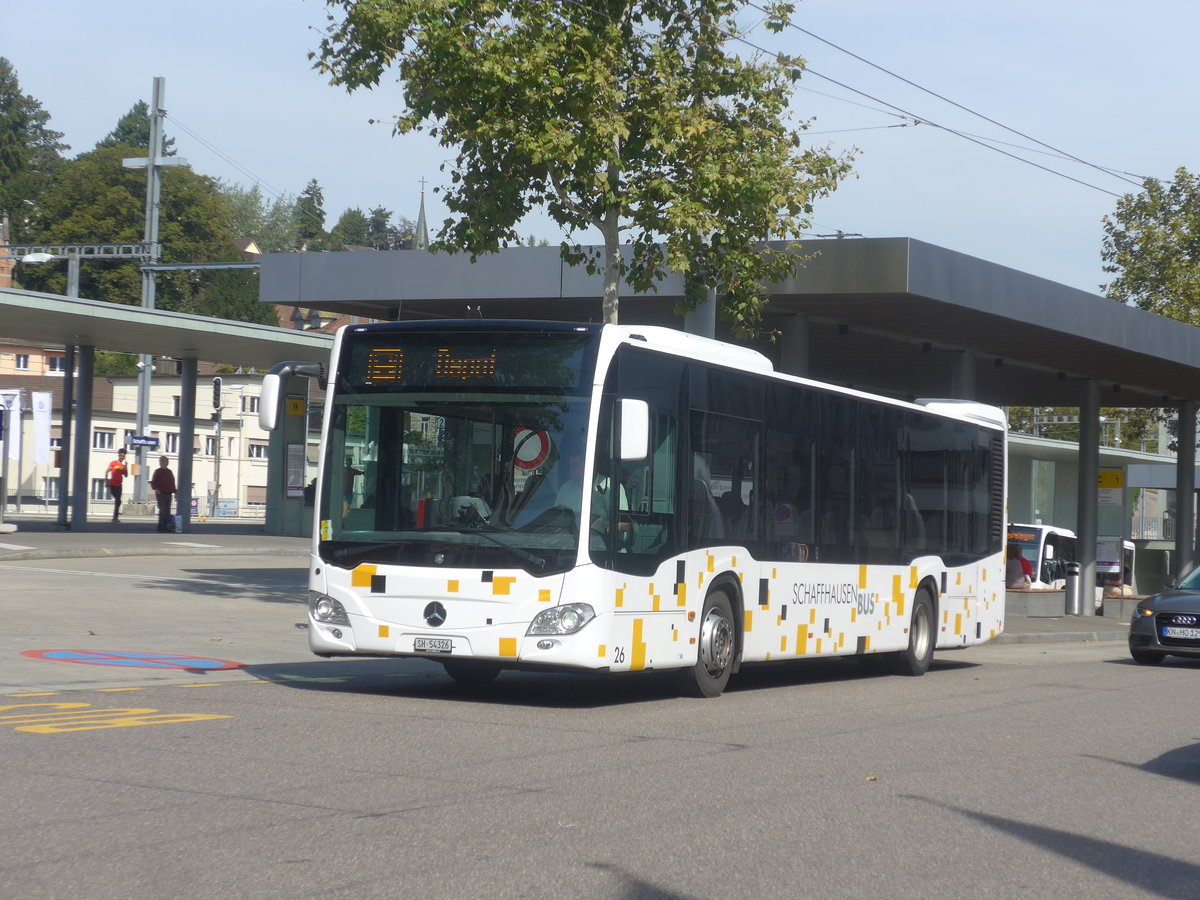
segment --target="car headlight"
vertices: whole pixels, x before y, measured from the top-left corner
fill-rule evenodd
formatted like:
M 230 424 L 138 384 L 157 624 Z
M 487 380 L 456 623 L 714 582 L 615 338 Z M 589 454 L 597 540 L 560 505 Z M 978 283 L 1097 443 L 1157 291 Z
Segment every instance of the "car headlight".
M 593 608 L 587 603 L 570 603 L 540 611 L 534 618 L 527 633 L 531 635 L 561 635 L 574 634 L 584 627 L 595 615 Z
M 349 618 L 342 604 L 338 601 L 324 594 L 316 592 L 310 592 L 308 605 L 310 614 L 315 621 L 326 624 L 341 625 L 350 625 Z

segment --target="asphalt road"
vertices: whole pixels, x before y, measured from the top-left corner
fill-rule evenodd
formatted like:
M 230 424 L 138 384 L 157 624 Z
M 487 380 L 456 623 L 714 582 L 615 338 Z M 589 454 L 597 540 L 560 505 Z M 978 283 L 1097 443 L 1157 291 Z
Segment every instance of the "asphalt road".
M 849 660 L 745 671 L 718 700 L 680 699 L 656 676 L 605 679 L 507 672 L 486 689 L 463 689 L 426 661 L 316 659 L 308 654 L 303 631 L 304 558 L 207 557 L 31 560 L 0 563 L 6 626 L 0 636 L 0 779 L 7 812 L 0 824 L 0 879 L 5 897 L 234 897 L 663 898 L 797 897 L 978 898 L 1194 898 L 1200 895 L 1200 843 L 1196 842 L 1200 746 L 1194 699 L 1200 664 L 1176 660 L 1154 669 L 1134 666 L 1120 642 L 995 645 L 940 655 L 923 679 L 865 675 Z

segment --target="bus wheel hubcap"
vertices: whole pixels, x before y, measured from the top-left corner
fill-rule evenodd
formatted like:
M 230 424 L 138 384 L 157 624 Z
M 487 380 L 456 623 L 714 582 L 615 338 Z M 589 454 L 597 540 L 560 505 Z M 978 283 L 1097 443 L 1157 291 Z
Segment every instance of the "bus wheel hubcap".
M 729 664 L 732 655 L 733 641 L 732 623 L 718 609 L 710 609 L 702 624 L 700 638 L 700 651 L 702 663 L 710 676 L 718 676 Z

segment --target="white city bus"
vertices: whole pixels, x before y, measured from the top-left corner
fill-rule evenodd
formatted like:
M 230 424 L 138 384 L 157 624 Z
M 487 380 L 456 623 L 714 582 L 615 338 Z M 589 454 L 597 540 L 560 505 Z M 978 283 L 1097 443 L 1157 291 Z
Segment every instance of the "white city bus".
M 476 320 L 348 325 L 337 336 L 329 372 L 310 572 L 308 640 L 316 655 L 423 657 L 439 661 L 455 680 L 484 682 L 508 667 L 608 671 L 676 670 L 686 692 L 716 697 L 742 664 L 849 655 L 890 662 L 895 672 L 923 675 L 935 649 L 979 644 L 1001 633 L 1004 624 L 1005 418 L 998 409 L 960 401 L 905 403 L 776 373 L 756 351 L 657 327 Z M 313 374 L 313 365 L 281 363 L 264 381 L 261 423 L 270 430 L 278 417 L 283 374 Z

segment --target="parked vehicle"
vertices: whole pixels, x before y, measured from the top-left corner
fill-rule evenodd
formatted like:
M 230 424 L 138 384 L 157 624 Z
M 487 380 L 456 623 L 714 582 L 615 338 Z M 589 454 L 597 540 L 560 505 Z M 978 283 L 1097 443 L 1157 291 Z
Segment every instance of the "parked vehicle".
M 1067 563 L 1076 561 L 1076 536 L 1073 531 L 1050 525 L 1010 524 L 1008 528 L 1007 542 L 1019 544 L 1023 555 L 1032 565 L 1031 589 L 1062 589 L 1065 584 Z
M 1133 614 L 1128 642 L 1131 656 L 1137 663 L 1149 665 L 1160 663 L 1167 655 L 1175 655 L 1200 658 L 1200 569 L 1194 569 L 1176 586 L 1140 601 Z

